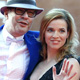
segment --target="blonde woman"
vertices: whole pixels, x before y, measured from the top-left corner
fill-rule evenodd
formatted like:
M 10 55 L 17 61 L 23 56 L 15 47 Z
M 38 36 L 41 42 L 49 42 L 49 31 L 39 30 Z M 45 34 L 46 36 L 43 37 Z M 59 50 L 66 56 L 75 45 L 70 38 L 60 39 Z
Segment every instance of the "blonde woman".
M 38 80 L 39 79 L 40 80 L 79 80 L 80 78 L 80 68 L 79 63 L 77 59 L 75 48 L 77 47 L 79 43 L 78 39 L 78 35 L 76 31 L 76 28 L 74 20 L 71 14 L 67 11 L 63 9 L 61 9 L 55 8 L 57 9 L 53 9 L 48 12 L 43 18 L 41 22 L 40 31 L 40 39 L 42 46 L 41 54 L 43 58 L 43 62 L 40 63 L 34 71 L 32 75 L 34 79 L 33 80 Z M 64 70 L 63 70 L 62 74 L 66 76 L 62 77 L 59 77 L 61 74 L 60 75 L 62 68 L 63 62 L 65 58 L 67 58 L 69 62 L 67 62 L 66 66 L 69 66 Z M 72 64 L 73 66 L 73 67 L 69 75 L 68 75 L 66 75 L 68 71 L 70 71 L 70 68 Z M 76 75 L 74 77 L 71 75 L 76 72 Z M 36 79 L 34 77 L 36 73 Z M 55 65 L 55 67 L 52 66 Z M 71 76 L 73 77 L 69 78 Z M 38 79 L 37 78 L 38 75 Z M 67 76 L 67 78 L 65 77 Z

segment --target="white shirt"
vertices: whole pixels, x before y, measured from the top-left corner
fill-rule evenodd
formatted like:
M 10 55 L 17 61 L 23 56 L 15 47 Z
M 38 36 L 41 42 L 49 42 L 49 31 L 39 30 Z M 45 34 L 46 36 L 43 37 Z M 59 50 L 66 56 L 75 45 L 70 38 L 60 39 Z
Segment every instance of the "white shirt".
M 28 45 L 24 44 L 24 40 L 23 37 L 25 36 L 18 37 L 15 39 L 16 41 L 11 42 L 11 44 L 6 41 L 7 37 L 13 38 L 14 40 L 14 37 L 9 34 L 5 28 L 4 26 L 4 28 L 0 33 L 0 80 L 22 80 L 23 76 L 25 72 L 25 69 L 27 69 L 29 63 L 30 55 L 29 57 L 29 52 L 27 48 L 27 46 Z M 16 40 L 22 40 L 20 42 Z

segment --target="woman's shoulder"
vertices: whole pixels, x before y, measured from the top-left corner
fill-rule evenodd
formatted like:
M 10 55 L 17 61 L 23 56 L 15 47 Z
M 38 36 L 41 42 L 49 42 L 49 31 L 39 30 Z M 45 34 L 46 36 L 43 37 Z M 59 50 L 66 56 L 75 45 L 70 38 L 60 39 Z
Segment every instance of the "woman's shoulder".
M 65 56 L 64 55 L 63 61 L 65 58 L 76 61 L 77 60 L 80 65 L 80 56 L 76 55 L 70 54 Z
M 80 74 L 80 66 L 78 60 L 74 58 L 69 58 L 68 61 L 69 61 L 69 65 L 73 65 L 73 67 L 71 73 L 72 75 L 75 71 L 77 73 L 73 80 L 79 80 Z
M 70 63 L 74 65 L 77 64 L 75 65 L 79 65 L 79 60 L 76 58 L 70 58 L 68 59 L 69 63 Z

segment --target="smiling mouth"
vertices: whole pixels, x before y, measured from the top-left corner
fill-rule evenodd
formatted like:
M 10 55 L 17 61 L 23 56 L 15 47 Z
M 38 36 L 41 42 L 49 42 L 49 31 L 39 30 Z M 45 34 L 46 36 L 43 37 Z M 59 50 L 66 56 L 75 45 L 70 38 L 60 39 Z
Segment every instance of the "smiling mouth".
M 59 41 L 53 41 L 53 43 L 59 43 Z
M 59 43 L 61 41 L 56 40 L 52 40 L 52 43 Z

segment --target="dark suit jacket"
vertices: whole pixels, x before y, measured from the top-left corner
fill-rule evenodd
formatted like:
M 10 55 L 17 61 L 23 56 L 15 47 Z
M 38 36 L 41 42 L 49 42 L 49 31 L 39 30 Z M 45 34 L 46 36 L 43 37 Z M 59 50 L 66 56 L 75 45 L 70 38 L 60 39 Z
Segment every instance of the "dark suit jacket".
M 36 39 L 39 35 L 39 31 L 29 31 L 24 35 L 24 39 L 29 51 L 30 55 L 30 59 L 29 63 L 28 68 L 25 72 L 23 79 L 24 80 L 29 80 L 28 77 L 31 73 L 37 64 L 41 59 L 41 57 L 39 53 L 39 52 L 41 48 L 41 46 L 40 41 L 39 43 Z M 3 24 L 0 28 L 0 31 L 3 29 L 4 25 Z

